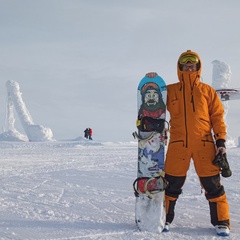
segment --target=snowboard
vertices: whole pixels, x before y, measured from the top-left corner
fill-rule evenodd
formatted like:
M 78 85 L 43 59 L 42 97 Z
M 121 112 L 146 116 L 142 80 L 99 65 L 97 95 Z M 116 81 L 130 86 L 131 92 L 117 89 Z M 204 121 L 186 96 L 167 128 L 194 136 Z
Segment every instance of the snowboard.
M 167 89 L 164 81 L 160 76 L 156 76 L 153 78 L 144 77 L 139 83 L 137 91 L 137 106 L 138 110 L 137 125 L 138 130 L 132 134 L 138 139 L 138 154 L 137 177 L 133 184 L 133 188 L 136 196 L 135 209 L 135 221 L 139 230 L 160 233 L 163 231 L 165 224 L 166 211 L 165 210 L 165 195 L 164 191 L 167 185 L 164 175 L 165 144 L 167 139 L 166 124 L 166 107 Z
M 240 89 L 228 89 L 224 88 L 226 89 L 217 89 L 216 91 L 219 96 L 221 100 L 222 101 L 235 100 L 239 100 L 240 98 Z

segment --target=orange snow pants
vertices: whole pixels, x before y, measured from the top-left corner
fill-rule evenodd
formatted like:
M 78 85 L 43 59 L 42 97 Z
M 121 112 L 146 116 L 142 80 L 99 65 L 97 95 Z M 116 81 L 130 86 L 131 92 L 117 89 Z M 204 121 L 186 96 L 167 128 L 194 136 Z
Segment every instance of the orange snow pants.
M 165 190 L 166 210 L 167 214 L 166 221 L 170 223 L 173 222 L 175 205 L 178 198 L 182 191 L 182 187 L 185 181 L 186 177 L 190 165 L 190 161 L 192 158 L 196 172 L 200 180 L 200 184 L 204 189 L 206 198 L 209 202 L 210 210 L 211 222 L 214 226 L 217 225 L 229 225 L 229 208 L 225 193 L 224 188 L 221 184 L 219 175 L 220 171 L 219 167 L 213 165 L 212 162 L 216 154 L 215 145 L 213 142 L 203 142 L 199 141 L 199 143 L 193 143 L 188 147 L 184 147 L 182 142 L 169 143 L 168 150 L 166 155 L 165 168 L 165 177 L 169 184 L 168 188 Z

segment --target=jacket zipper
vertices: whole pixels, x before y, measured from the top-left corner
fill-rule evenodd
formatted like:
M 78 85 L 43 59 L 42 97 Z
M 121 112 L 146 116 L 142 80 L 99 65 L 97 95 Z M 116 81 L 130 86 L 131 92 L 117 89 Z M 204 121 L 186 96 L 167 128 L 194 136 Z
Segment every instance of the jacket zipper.
M 180 143 L 182 143 L 184 148 L 184 140 L 177 140 L 175 141 L 169 142 L 169 144 Z
M 204 119 L 205 118 L 199 118 L 199 119 L 208 123 L 209 123 L 209 121 Z
M 193 91 L 195 84 L 196 78 L 193 83 L 194 84 L 189 86 L 191 86 L 191 101 L 193 109 L 193 112 L 195 112 L 195 105 L 194 100 Z M 191 78 L 190 80 L 190 85 L 191 83 Z
M 191 104 L 192 102 L 193 112 L 195 112 L 195 107 L 193 94 L 192 92 Z
M 188 146 L 188 132 L 187 125 L 187 121 L 186 114 L 187 116 L 186 111 L 186 106 L 185 91 L 185 83 L 183 78 L 183 92 L 184 106 L 184 111 L 185 125 L 186 137 L 185 142 L 186 140 L 186 149 Z

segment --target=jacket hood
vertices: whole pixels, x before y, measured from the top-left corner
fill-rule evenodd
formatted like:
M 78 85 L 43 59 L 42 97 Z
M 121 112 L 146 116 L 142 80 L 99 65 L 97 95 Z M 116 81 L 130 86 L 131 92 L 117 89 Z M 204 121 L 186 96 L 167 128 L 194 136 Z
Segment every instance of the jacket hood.
M 179 57 L 177 64 L 177 72 L 179 81 L 182 82 L 185 80 L 183 79 L 188 79 L 190 78 L 192 83 L 198 83 L 200 80 L 201 73 L 202 67 L 201 59 L 197 53 L 190 50 L 186 50 L 188 51 L 182 53 Z M 179 62 L 180 58 L 185 55 L 188 55 L 186 54 L 191 54 L 197 56 L 198 60 L 199 58 L 199 63 L 197 65 L 197 71 L 192 72 L 188 71 L 182 71 L 181 66 Z

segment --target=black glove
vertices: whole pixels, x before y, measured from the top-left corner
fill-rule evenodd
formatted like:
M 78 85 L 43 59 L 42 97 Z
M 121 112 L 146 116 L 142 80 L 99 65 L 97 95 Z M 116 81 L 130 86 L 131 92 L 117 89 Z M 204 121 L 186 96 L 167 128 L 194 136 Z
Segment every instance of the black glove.
M 223 139 L 218 139 L 216 142 L 216 144 L 217 148 L 222 147 L 226 148 L 225 145 L 225 140 Z
M 221 168 L 221 175 L 224 177 L 230 177 L 232 174 L 232 170 L 231 172 L 229 164 L 227 160 L 226 153 L 223 153 L 221 148 L 218 153 L 215 157 L 213 161 L 211 162 L 215 165 Z M 219 147 L 224 147 L 222 146 L 221 146 Z

